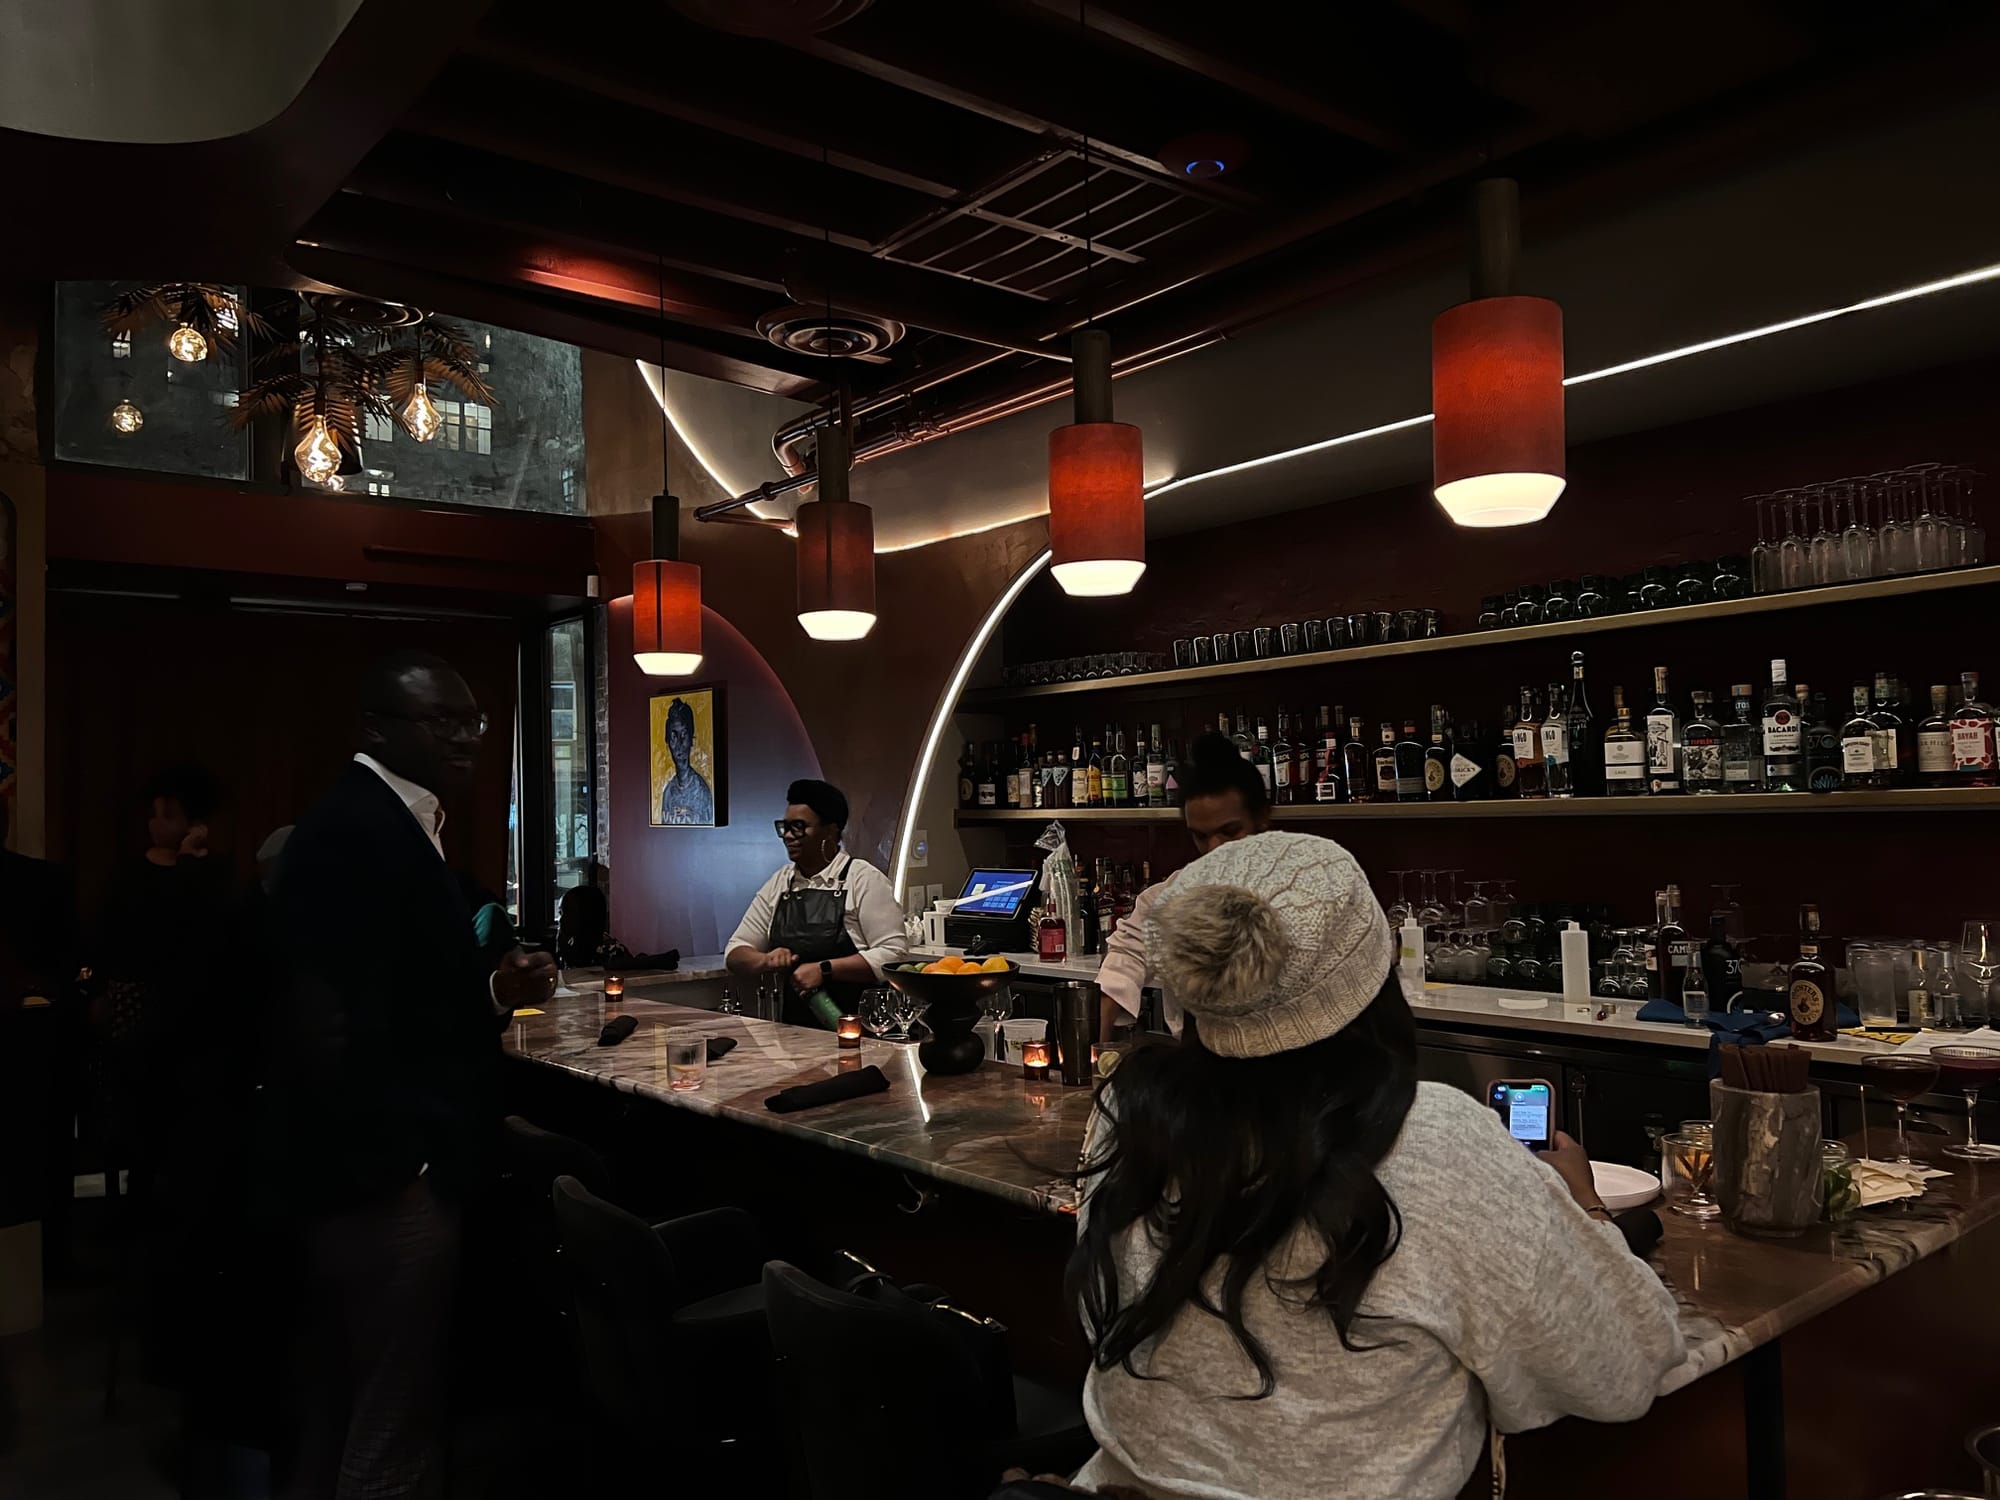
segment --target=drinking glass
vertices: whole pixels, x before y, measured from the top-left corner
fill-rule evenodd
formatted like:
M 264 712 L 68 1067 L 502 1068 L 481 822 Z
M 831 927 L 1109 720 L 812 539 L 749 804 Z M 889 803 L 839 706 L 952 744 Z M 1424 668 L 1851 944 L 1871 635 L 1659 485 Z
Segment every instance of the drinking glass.
M 1977 520 L 1974 496 L 1974 485 L 1979 476 L 1976 471 L 1960 466 L 1954 472 L 1957 483 L 1960 511 L 1958 566 L 1973 566 L 1983 564 L 1985 559 L 1985 530 Z
M 1751 587 L 1754 594 L 1765 594 L 1777 591 L 1781 586 L 1776 543 L 1767 532 L 1767 511 L 1770 507 L 1771 497 L 1767 495 L 1749 496 L 1756 517 L 1757 541 L 1751 552 Z
M 892 991 L 892 1012 L 896 1019 L 900 1034 L 889 1039 L 912 1042 L 916 1040 L 913 1030 L 928 1008 L 928 1002 L 901 991 Z
M 1894 1030 L 1897 1024 L 1896 952 L 1888 947 L 1874 946 L 1862 948 L 1851 942 L 1847 958 L 1855 980 L 1861 1024 L 1864 1028 Z
M 1695 1220 L 1712 1220 L 1721 1214 L 1720 1206 L 1710 1194 L 1713 1170 L 1713 1138 L 1711 1133 L 1691 1133 L 1684 1130 L 1662 1139 L 1663 1163 L 1672 1165 L 1673 1178 L 1667 1185 L 1671 1210 Z
M 1421 903 L 1415 913 L 1416 919 L 1421 926 L 1430 927 L 1443 921 L 1446 914 L 1436 895 L 1436 870 L 1427 869 L 1420 872 Z
M 1865 515 L 1866 481 L 1852 479 L 1841 482 L 1840 488 L 1844 494 L 1847 514 L 1847 524 L 1841 535 L 1843 571 L 1848 581 L 1860 581 L 1876 575 L 1875 532 L 1867 523 Z
M 1470 882 L 1474 894 L 1464 902 L 1462 917 L 1463 925 L 1469 929 L 1482 930 L 1493 926 L 1493 903 L 1485 897 L 1484 890 L 1488 882 L 1484 880 L 1475 880 Z
M 1958 952 L 1957 989 L 1961 1017 L 1969 1027 L 1984 1024 L 1992 1018 L 1995 982 L 2000 979 L 2000 920 L 1976 919 L 1964 923 Z
M 1864 1085 L 1879 1087 L 1895 1101 L 1897 1110 L 1897 1154 L 1893 1160 L 1899 1164 L 1912 1164 L 1916 1161 L 1909 1153 L 1906 1127 L 1908 1103 L 1929 1090 L 1939 1077 L 1940 1065 L 1930 1055 L 1896 1055 L 1866 1057 L 1862 1061 Z
M 2000 1158 L 2000 1146 L 1981 1142 L 1977 1128 L 1978 1095 L 1983 1088 L 2000 1079 L 2000 1048 L 1960 1044 L 1935 1047 L 1930 1055 L 1938 1064 L 1941 1084 L 1958 1089 L 1964 1094 L 1967 1105 L 1967 1140 L 1962 1144 L 1952 1144 L 1943 1148 L 1944 1154 L 1957 1158 L 1977 1160 Z
M 1799 532 L 1798 499 L 1796 492 L 1786 492 L 1774 498 L 1774 506 L 1782 509 L 1782 535 L 1778 543 L 1779 582 L 1782 588 L 1788 590 L 1808 586 L 1811 576 L 1809 549 L 1807 541 Z
M 1411 913 L 1412 909 L 1406 895 L 1405 877 L 1412 872 L 1406 869 L 1389 871 L 1397 880 L 1397 900 L 1388 907 L 1385 914 L 1392 928 L 1399 928 Z
M 667 1029 L 664 1037 L 670 1092 L 698 1092 L 703 1087 L 707 1064 L 707 1037 L 700 1031 L 691 1027 L 678 1027 Z
M 1116 675 L 1121 676 L 1135 675 L 1141 670 L 1138 658 L 1140 654 L 1135 651 L 1124 651 L 1117 654 L 1117 662 Z
M 1909 476 L 1901 471 L 1883 474 L 1883 520 L 1878 533 L 1883 573 L 1902 574 L 1914 571 L 1916 565 L 1913 528 L 1909 515 Z
M 899 1025 L 896 1014 L 895 991 L 888 987 L 864 989 L 860 999 L 857 1013 L 865 1029 L 877 1039 L 898 1039 L 895 1035 Z
M 1940 465 L 1916 465 L 1912 483 L 1916 512 L 1912 525 L 1912 541 L 1915 567 L 1919 570 L 1933 570 L 1947 566 L 1946 551 L 1952 540 L 1950 524 L 1942 509 L 1938 470 Z
M 1819 486 L 1810 491 L 1815 519 L 1814 531 L 1809 544 L 1810 570 L 1813 584 L 1821 586 L 1839 583 L 1844 575 L 1840 538 L 1828 525 L 1825 487 Z M 1839 522 L 1836 512 L 1835 525 Z
M 1011 1018 L 1014 1006 L 1014 997 L 1010 986 L 1002 984 L 997 986 L 984 997 L 982 1005 L 982 1018 L 996 1023 Z

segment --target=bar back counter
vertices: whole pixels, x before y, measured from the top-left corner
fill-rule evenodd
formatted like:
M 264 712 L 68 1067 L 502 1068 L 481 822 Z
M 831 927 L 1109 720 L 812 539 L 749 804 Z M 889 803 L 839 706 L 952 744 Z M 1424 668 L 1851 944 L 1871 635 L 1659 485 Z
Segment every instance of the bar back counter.
M 842 1052 L 831 1033 L 635 999 L 616 1006 L 586 994 L 514 1023 L 507 1038 L 512 1104 L 544 1125 L 586 1137 L 677 1214 L 728 1202 L 757 1213 L 781 1255 L 850 1248 L 899 1278 L 943 1284 L 957 1301 L 1006 1322 L 1017 1368 L 1080 1379 L 1087 1358 L 1061 1302 L 1061 1270 L 1072 1240 L 1073 1172 L 1093 1108 L 1091 1090 L 1025 1079 L 1021 1066 L 990 1061 L 966 1076 L 925 1077 L 912 1047 L 872 1041 Z M 1680 1303 L 1687 1353 L 1646 1418 L 1613 1427 L 1571 1419 L 1508 1442 L 1512 1495 L 1870 1496 L 1966 1476 L 1963 1434 L 2000 1414 L 1990 1355 L 1999 1344 L 2000 1168 L 1956 1161 L 1923 1197 L 1785 1240 L 1755 1240 L 1665 1211 L 1666 1236 L 1651 1260 Z M 1600 1132 L 1617 1138 L 1655 1096 L 1673 1124 L 1707 1073 L 1700 1038 L 1616 1034 L 1639 1023 L 1595 1022 L 1582 1039 L 1554 1024 L 1497 1032 L 1493 997 L 1451 989 L 1423 1007 L 1425 1074 L 1471 1086 L 1525 1060 L 1561 1084 L 1596 1148 Z M 682 1024 L 737 1042 L 696 1093 L 670 1090 L 663 1033 Z M 764 1107 L 779 1090 L 871 1064 L 889 1077 L 888 1091 L 788 1115 Z M 599 1047 L 599 1028 L 614 1014 L 634 1016 L 638 1028 L 621 1046 Z M 1816 1050 L 1815 1068 L 1836 1084 L 1845 1045 Z M 1478 1474 L 1465 1493 L 1487 1493 Z

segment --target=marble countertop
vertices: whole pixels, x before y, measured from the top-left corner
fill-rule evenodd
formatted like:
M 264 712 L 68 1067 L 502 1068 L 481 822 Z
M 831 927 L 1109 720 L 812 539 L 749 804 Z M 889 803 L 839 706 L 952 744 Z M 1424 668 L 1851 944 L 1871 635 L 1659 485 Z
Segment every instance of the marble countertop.
M 1025 1083 L 1019 1066 L 988 1062 L 973 1074 L 932 1078 L 922 1072 L 914 1047 L 865 1039 L 859 1051 L 840 1052 L 830 1032 L 630 998 L 608 1007 L 600 994 L 559 997 L 540 1015 L 515 1021 L 504 1037 L 507 1051 L 635 1095 L 813 1142 L 1040 1210 L 1061 1211 L 1074 1206 L 1074 1190 L 1064 1176 L 1078 1160 L 1094 1097 L 1091 1089 Z M 769 1112 L 763 1100 L 787 1087 L 833 1077 L 845 1068 L 879 1066 L 892 1085 L 887 1092 L 789 1114 Z M 737 1040 L 737 1047 L 709 1069 L 703 1090 L 678 1094 L 668 1090 L 663 1032 L 678 1025 Z M 599 1048 L 595 1041 L 606 1018 L 623 1013 L 638 1018 L 638 1030 L 618 1047 Z
M 927 1078 L 912 1047 L 865 1040 L 860 1053 L 840 1053 L 830 1033 L 641 1000 L 608 1009 L 598 995 L 557 1000 L 545 1014 L 514 1023 L 505 1043 L 511 1053 L 635 1095 L 803 1139 L 1046 1212 L 1074 1211 L 1074 1189 L 1059 1174 L 1079 1156 L 1092 1106 L 1092 1090 L 1023 1083 L 1019 1067 L 988 1062 L 972 1075 Z M 1842 1225 L 1820 1227 L 1789 1241 L 1737 1236 L 1719 1221 L 1695 1222 L 1658 1205 L 1666 1234 L 1651 1260 L 1678 1301 L 1689 1357 L 1663 1381 L 1663 1395 L 1721 1367 L 2000 1216 L 2000 1165 L 1942 1159 L 1951 1175 L 1935 1179 L 1922 1199 L 1864 1211 Z M 764 1109 L 763 1099 L 785 1087 L 832 1077 L 844 1066 L 879 1065 L 892 1082 L 888 1092 L 784 1116 Z M 700 1093 L 670 1093 L 661 1034 L 674 1024 L 737 1038 L 739 1046 L 712 1068 Z M 637 1016 L 639 1029 L 617 1048 L 598 1048 L 595 1039 L 607 1013 Z M 1578 1023 L 1596 1031 L 1611 1023 Z
M 723 954 L 683 956 L 675 970 L 645 969 L 611 970 L 599 967 L 580 967 L 564 970 L 561 975 L 566 989 L 580 994 L 601 994 L 607 974 L 619 973 L 628 989 L 643 988 L 719 980 L 728 977 Z

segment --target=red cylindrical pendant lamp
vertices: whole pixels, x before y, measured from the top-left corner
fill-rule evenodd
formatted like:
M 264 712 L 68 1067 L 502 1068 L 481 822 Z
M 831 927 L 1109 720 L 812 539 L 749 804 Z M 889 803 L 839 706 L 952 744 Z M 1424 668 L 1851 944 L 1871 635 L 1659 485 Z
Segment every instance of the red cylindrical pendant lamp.
M 1566 449 L 1562 320 L 1560 305 L 1546 299 L 1512 294 L 1518 251 L 1518 192 L 1514 182 L 1498 178 L 1478 184 L 1472 300 L 1439 314 L 1433 325 L 1433 441 L 1435 497 L 1453 521 L 1467 527 L 1499 527 L 1532 523 L 1545 518 L 1566 486 Z
M 794 519 L 798 535 L 798 618 L 804 631 L 816 641 L 850 641 L 865 638 L 876 624 L 873 511 L 848 499 L 850 448 L 845 424 L 838 418 L 820 431 L 816 453 L 819 499 L 799 505 Z
M 1052 573 L 1065 592 L 1074 596 L 1102 596 L 1129 593 L 1145 570 L 1145 544 L 1142 435 L 1139 427 L 1112 421 L 1110 341 L 1103 329 L 1081 328 L 1072 340 L 1075 424 L 1052 430 L 1049 439 L 1049 526 Z
M 653 558 L 633 565 L 633 655 L 641 671 L 648 676 L 686 676 L 698 670 L 702 660 L 700 566 L 679 560 L 678 501 L 668 493 L 653 498 Z

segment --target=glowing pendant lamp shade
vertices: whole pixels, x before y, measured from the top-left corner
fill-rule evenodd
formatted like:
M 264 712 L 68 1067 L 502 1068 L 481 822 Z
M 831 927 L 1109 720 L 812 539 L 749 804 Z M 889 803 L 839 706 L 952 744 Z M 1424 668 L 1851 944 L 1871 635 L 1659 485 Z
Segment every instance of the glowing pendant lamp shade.
M 1078 330 L 1072 345 L 1076 423 L 1049 433 L 1049 526 L 1052 573 L 1065 592 L 1074 596 L 1103 596 L 1130 593 L 1145 570 L 1142 434 L 1137 427 L 1112 421 L 1109 335 L 1098 328 Z
M 700 566 L 678 560 L 678 501 L 664 493 L 653 500 L 654 558 L 633 565 L 633 654 L 640 671 L 649 676 L 686 676 L 698 670 L 703 659 Z
M 1441 313 L 1433 325 L 1434 494 L 1454 522 L 1469 527 L 1511 526 L 1541 521 L 1566 487 L 1566 456 L 1561 307 L 1545 298 L 1506 296 L 1473 300 Z
M 1441 313 L 1432 326 L 1434 495 L 1453 522 L 1466 527 L 1500 527 L 1536 523 L 1546 517 L 1567 485 L 1562 313 L 1555 301 L 1514 294 L 1519 252 L 1518 188 L 1510 179 L 1488 179 L 1478 184 L 1475 201 L 1472 300 Z
M 844 425 L 837 420 L 821 431 L 817 453 L 820 499 L 800 505 L 794 517 L 798 536 L 798 620 L 808 636 L 820 641 L 851 641 L 865 638 L 876 624 L 873 511 L 848 499 L 849 445 Z

